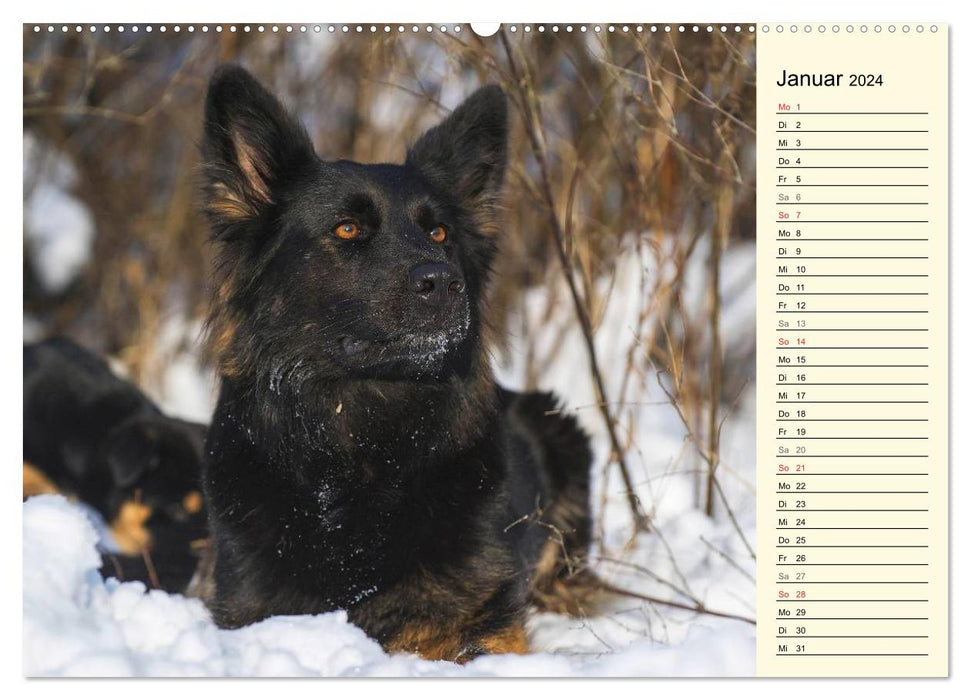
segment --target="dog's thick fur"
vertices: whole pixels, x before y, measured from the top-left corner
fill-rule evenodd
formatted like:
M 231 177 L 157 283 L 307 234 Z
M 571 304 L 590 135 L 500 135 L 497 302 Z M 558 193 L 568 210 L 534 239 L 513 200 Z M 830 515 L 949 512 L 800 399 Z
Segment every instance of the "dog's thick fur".
M 203 143 L 205 203 L 218 253 L 216 286 L 208 330 L 221 376 L 221 392 L 209 434 L 205 485 L 215 549 L 214 591 L 208 603 L 219 626 L 236 627 L 276 614 L 314 613 L 340 609 L 388 650 L 415 652 L 427 658 L 465 661 L 483 653 L 526 652 L 524 620 L 528 604 L 567 609 L 562 586 L 572 566 L 582 564 L 590 539 L 588 492 L 590 453 L 587 439 L 550 394 L 518 394 L 496 386 L 482 336 L 484 292 L 499 233 L 497 211 L 506 162 L 508 105 L 499 87 L 483 87 L 411 148 L 403 165 L 324 161 L 316 155 L 305 131 L 277 100 L 240 67 L 224 67 L 213 76 L 206 101 Z
M 108 556 L 104 572 L 124 580 L 139 580 L 172 591 L 183 591 L 196 570 L 198 558 L 190 544 L 205 537 L 208 529 L 201 489 L 202 452 L 206 427 L 166 416 L 137 387 L 114 374 L 105 361 L 67 338 L 56 338 L 23 347 L 24 394 L 24 496 L 54 492 L 76 497 L 97 509 L 106 520 L 122 553 Z

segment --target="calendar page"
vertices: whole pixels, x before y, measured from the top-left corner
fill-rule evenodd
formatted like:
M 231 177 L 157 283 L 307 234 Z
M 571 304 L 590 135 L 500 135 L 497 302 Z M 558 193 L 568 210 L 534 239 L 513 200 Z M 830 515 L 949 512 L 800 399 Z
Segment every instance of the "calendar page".
M 565 23 L 25 23 L 23 27 L 23 676 L 452 677 L 946 677 L 949 673 L 949 28 L 947 22 L 656 22 Z
M 947 30 L 939 26 L 814 26 L 763 26 L 759 40 L 758 245 L 758 481 L 759 525 L 758 672 L 767 675 L 947 675 L 948 333 Z

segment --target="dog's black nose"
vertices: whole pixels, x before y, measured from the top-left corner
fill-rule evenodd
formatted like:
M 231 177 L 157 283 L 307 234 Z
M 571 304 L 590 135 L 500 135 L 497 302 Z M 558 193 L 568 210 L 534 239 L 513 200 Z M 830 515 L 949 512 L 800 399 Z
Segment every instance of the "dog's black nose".
M 437 303 L 442 303 L 451 296 L 457 296 L 464 293 L 465 285 L 460 273 L 453 266 L 442 263 L 428 263 L 415 266 L 411 269 L 409 279 L 411 290 L 427 301 Z

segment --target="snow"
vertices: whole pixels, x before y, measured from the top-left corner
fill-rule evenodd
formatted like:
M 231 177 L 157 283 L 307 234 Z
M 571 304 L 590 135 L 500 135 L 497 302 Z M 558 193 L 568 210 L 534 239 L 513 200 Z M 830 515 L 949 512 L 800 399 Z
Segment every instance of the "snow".
M 153 382 L 144 387 L 148 395 L 166 413 L 190 421 L 209 423 L 219 393 L 215 374 L 199 361 L 199 346 L 204 334 L 202 320 L 194 320 L 187 323 L 172 317 L 164 322 L 156 345 L 159 355 L 166 358 L 166 369 L 157 382 Z
M 24 232 L 34 253 L 31 258 L 38 280 L 49 293 L 61 292 L 75 279 L 90 257 L 94 239 L 94 222 L 86 206 L 70 193 L 77 176 L 73 166 L 64 156 L 53 153 L 43 153 L 33 137 L 25 133 L 23 142 L 24 156 L 24 182 L 29 183 L 39 170 L 44 173 L 31 188 L 25 185 L 24 212 Z
M 98 545 L 105 546 L 103 529 L 89 511 L 58 496 L 38 496 L 23 505 L 24 581 L 24 673 L 29 676 L 119 675 L 124 676 L 740 676 L 754 675 L 755 629 L 751 623 L 618 596 L 583 618 L 537 613 L 528 622 L 531 655 L 481 657 L 464 666 L 385 653 L 340 611 L 321 615 L 275 617 L 239 630 L 219 630 L 200 601 L 99 577 Z M 556 390 L 594 439 L 595 512 L 604 529 L 603 547 L 592 552 L 595 571 L 614 585 L 658 599 L 686 604 L 701 601 L 708 609 L 748 618 L 754 617 L 754 563 L 742 539 L 722 510 L 710 519 L 697 508 L 692 470 L 698 467 L 695 449 L 650 366 L 628 389 L 626 399 L 632 410 L 618 410 L 624 435 L 629 429 L 637 440 L 628 457 L 638 494 L 652 518 L 652 531 L 631 539 L 630 517 L 615 467 L 604 473 L 607 442 L 586 370 L 587 358 L 566 294 L 562 294 L 551 319 L 546 317 L 547 291 L 538 288 L 527 293 L 521 316 L 509 323 L 520 335 L 524 326 L 543 349 L 558 341 L 561 349 L 540 373 L 539 387 Z M 631 248 L 618 259 L 613 288 L 597 332 L 597 345 L 610 394 L 618 396 L 630 344 L 635 342 L 640 299 L 670 272 L 669 266 Z M 754 398 L 750 382 L 725 422 L 722 433 L 721 483 L 747 541 L 754 542 Z M 176 415 L 204 421 L 214 398 L 212 376 L 197 363 L 198 324 L 190 322 L 162 335 L 166 347 L 183 347 L 151 394 Z M 725 252 L 723 333 L 726 357 L 754 333 L 753 248 L 744 246 Z M 523 387 L 526 370 L 522 345 L 513 337 L 506 361 L 496 361 L 497 376 L 506 386 Z M 689 270 L 686 296 L 694 308 L 704 308 L 703 269 Z M 558 335 L 557 324 L 567 324 L 566 334 Z
M 344 611 L 318 615 L 276 617 L 238 630 L 217 630 L 200 601 L 156 591 L 147 592 L 142 584 L 102 580 L 99 573 L 98 535 L 82 509 L 58 496 L 36 496 L 24 504 L 24 674 L 30 676 L 210 676 L 445 676 L 686 675 L 727 675 L 752 666 L 754 632 L 743 623 L 693 625 L 689 634 L 677 645 L 664 645 L 641 637 L 616 653 L 541 653 L 522 657 L 512 656 L 482 657 L 463 667 L 451 663 L 423 661 L 411 655 L 388 656 L 358 628 L 348 623 Z M 566 624 L 556 615 L 544 615 L 537 623 L 565 643 L 586 636 L 573 620 Z

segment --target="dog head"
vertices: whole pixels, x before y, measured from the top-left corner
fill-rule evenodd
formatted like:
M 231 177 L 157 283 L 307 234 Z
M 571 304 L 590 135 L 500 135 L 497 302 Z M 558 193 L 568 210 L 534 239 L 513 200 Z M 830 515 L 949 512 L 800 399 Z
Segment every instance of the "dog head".
M 195 537 L 205 536 L 206 517 L 201 489 L 201 475 L 206 427 L 162 416 L 136 416 L 119 424 L 104 437 L 100 456 L 112 483 L 106 498 L 106 512 L 115 541 L 123 552 L 133 555 L 151 544 L 155 532 L 175 527 Z
M 138 416 L 123 422 L 106 435 L 101 448 L 101 457 L 112 480 L 116 506 L 137 496 L 137 500 L 155 511 L 164 512 L 176 519 L 182 519 L 201 510 L 200 478 L 206 430 L 204 426 L 163 416 Z
M 203 143 L 205 207 L 219 251 L 217 290 L 210 318 L 212 346 L 224 375 L 259 373 L 285 381 L 284 373 L 313 369 L 315 376 L 439 381 L 469 372 L 481 350 L 479 302 L 495 249 L 496 208 L 506 164 L 507 108 L 503 92 L 494 85 L 476 91 L 447 118 L 418 139 L 402 164 L 368 164 L 320 159 L 302 125 L 244 69 L 224 66 L 212 77 L 206 101 Z

